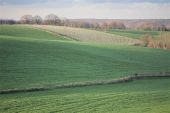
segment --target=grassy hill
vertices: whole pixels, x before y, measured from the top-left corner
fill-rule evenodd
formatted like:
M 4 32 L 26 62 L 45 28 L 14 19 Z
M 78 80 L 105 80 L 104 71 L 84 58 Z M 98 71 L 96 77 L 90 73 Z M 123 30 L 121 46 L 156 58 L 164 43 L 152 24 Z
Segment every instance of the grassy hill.
M 0 95 L 0 101 L 1 99 L 0 108 L 0 112 L 3 113 L 10 112 L 8 113 L 19 112 L 31 112 L 36 113 L 47 112 L 59 112 L 63 113 L 68 112 L 89 113 L 93 112 L 94 113 L 101 113 L 105 112 L 114 113 L 144 113 L 142 112 L 149 113 L 169 113 L 170 111 L 169 104 L 170 106 L 170 89 L 169 87 L 170 83 L 170 79 L 152 79 L 148 80 L 144 80 L 125 84 L 110 85 L 98 86 L 89 87 L 73 88 L 60 89 L 48 91 L 38 92 L 26 93 L 12 94 Z
M 156 38 L 160 35 L 160 31 L 150 31 L 136 30 L 124 30 L 114 29 L 110 29 L 112 30 L 108 30 L 107 32 L 113 34 L 127 37 L 131 38 L 138 39 L 142 38 L 144 35 L 148 34 L 154 37 L 155 38 Z
M 128 75 L 135 72 L 160 71 L 168 71 L 170 68 L 170 61 L 168 60 L 170 55 L 169 51 L 139 47 L 128 46 L 110 45 L 93 45 L 89 43 L 83 43 L 72 41 L 62 40 L 60 35 L 60 40 L 56 37 L 46 32 L 38 30 L 25 27 L 16 26 L 2 26 L 1 29 L 2 35 L 0 36 L 1 40 L 1 62 L 2 66 L 1 71 L 1 78 L 0 80 L 2 84 L 0 87 L 1 89 L 10 88 L 29 87 L 49 85 L 66 83 L 90 81 L 102 80 L 106 80 Z
M 9 89 L 38 87 L 49 86 L 60 84 L 93 81 L 108 80 L 129 75 L 136 72 L 153 72 L 170 71 L 170 54 L 169 50 L 155 49 L 118 44 L 114 45 L 101 44 L 86 42 L 81 42 L 73 40 L 70 40 L 66 37 L 36 29 L 24 26 L 16 26 L 0 25 L 0 83 L 0 89 Z M 169 106 L 170 102 L 170 95 L 169 97 L 170 90 L 168 86 L 170 85 L 170 79 L 148 79 L 141 81 L 137 81 L 125 84 L 110 85 L 75 88 L 67 88 L 51 90 L 50 91 L 12 94 L 8 94 L 0 95 L 0 112 L 25 112 L 29 111 L 34 112 L 109 112 L 116 112 L 125 113 L 123 112 L 140 113 L 147 112 L 149 113 L 170 112 Z

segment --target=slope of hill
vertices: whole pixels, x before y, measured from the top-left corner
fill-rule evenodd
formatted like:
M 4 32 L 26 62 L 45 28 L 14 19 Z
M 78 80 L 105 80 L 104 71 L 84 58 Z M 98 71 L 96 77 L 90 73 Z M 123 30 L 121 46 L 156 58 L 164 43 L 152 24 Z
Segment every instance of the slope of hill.
M 75 28 L 59 26 L 55 26 L 41 25 L 34 25 L 33 27 L 42 29 L 56 33 L 66 36 L 67 36 L 78 41 L 89 42 L 95 43 L 108 44 L 120 44 L 129 45 L 142 44 L 142 42 L 140 40 L 128 38 L 123 36 L 112 34 L 107 33 L 94 30 L 91 30 L 79 28 Z
M 59 35 L 54 35 L 48 32 L 23 26 L 15 26 L 0 25 L 0 90 L 7 89 L 5 90 L 12 89 L 27 88 L 60 85 L 67 83 L 82 83 L 92 81 L 108 80 L 125 76 L 138 72 L 164 72 L 170 70 L 170 54 L 169 50 L 155 49 L 140 47 L 125 45 L 112 45 L 87 43 L 73 40 L 69 40 L 63 36 Z M 52 89 L 47 91 L 18 93 L 10 94 L 0 94 L 0 112 L 5 113 L 7 112 L 11 113 L 16 112 L 32 112 L 36 113 L 49 112 L 94 112 L 98 113 L 107 112 L 116 112 L 121 113 L 128 112 L 141 113 L 146 112 L 151 113 L 170 112 L 169 106 L 170 102 L 170 87 L 169 89 L 170 82 L 169 78 L 159 78 L 153 79 L 147 79 L 140 81 L 134 81 L 130 83 L 122 84 L 85 87 L 77 88 L 70 88 Z
M 48 85 L 68 83 L 79 82 L 95 81 L 100 80 L 106 80 L 124 76 L 137 72 L 158 71 L 168 71 L 170 66 L 169 57 L 169 51 L 167 51 L 156 49 L 152 49 L 140 47 L 125 46 L 113 45 L 105 45 L 97 44 L 93 45 L 89 43 L 82 43 L 73 41 L 61 40 L 57 41 L 57 37 L 54 37 L 53 35 L 40 30 L 33 29 L 25 27 L 16 26 L 1 26 L 1 46 L 1 62 L 2 66 L 1 71 L 1 78 L 0 80 L 2 84 L 0 87 L 1 89 L 12 88 L 41 86 Z M 20 35 L 22 36 L 15 36 L 15 34 Z M 42 32 L 42 36 L 38 35 Z M 9 79 L 12 77 L 14 79 Z
M 170 106 L 170 79 L 151 79 L 149 80 L 145 80 L 124 84 L 111 85 L 99 86 L 88 87 L 74 88 L 59 89 L 55 90 L 40 92 L 23 93 L 17 94 L 12 94 L 0 95 L 0 101 L 1 99 L 0 108 L 0 112 L 2 113 L 27 112 L 37 113 L 48 112 L 55 112 L 64 113 L 69 112 L 92 113 L 101 113 L 105 112 L 114 113 L 144 113 L 142 112 L 149 113 L 169 113 L 170 111 L 169 104 Z

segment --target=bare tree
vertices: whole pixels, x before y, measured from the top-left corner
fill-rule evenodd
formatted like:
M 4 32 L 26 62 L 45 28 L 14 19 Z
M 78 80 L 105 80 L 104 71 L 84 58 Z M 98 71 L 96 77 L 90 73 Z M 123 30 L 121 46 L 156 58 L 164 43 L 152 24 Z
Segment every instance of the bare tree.
M 32 24 L 33 23 L 33 19 L 32 15 L 26 15 L 22 16 L 20 20 L 21 24 Z
M 109 24 L 106 22 L 105 22 L 101 24 L 101 29 L 105 30 L 109 29 Z
M 93 29 L 100 29 L 100 27 L 99 23 L 95 22 L 91 24 L 93 24 Z
M 112 29 L 126 29 L 126 25 L 125 27 L 124 23 L 120 22 L 113 21 L 109 24 L 109 28 Z
M 159 27 L 158 25 L 158 30 L 161 31 L 168 31 L 168 27 L 167 29 L 166 25 L 160 25 Z
M 58 16 L 57 18 L 57 16 L 53 14 L 50 14 L 45 17 L 45 22 L 44 20 L 45 24 L 54 25 L 60 25 L 61 24 L 61 20 L 60 20 Z
M 36 24 L 42 24 L 43 19 L 39 16 L 37 15 L 33 17 L 33 23 Z

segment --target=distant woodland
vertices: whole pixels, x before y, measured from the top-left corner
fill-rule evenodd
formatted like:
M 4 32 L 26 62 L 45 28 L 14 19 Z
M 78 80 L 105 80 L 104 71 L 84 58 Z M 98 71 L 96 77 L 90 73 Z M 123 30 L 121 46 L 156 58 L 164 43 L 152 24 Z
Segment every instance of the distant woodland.
M 32 24 L 47 25 L 51 25 L 64 26 L 81 28 L 96 29 L 100 30 L 117 29 L 128 29 L 143 30 L 147 30 L 166 31 L 170 31 L 170 20 L 168 19 L 148 19 L 130 20 L 112 19 L 76 19 L 60 18 L 54 14 L 50 14 L 43 18 L 37 15 L 36 16 L 28 15 L 24 15 L 17 21 L 18 20 L 4 19 L 0 19 L 0 24 Z

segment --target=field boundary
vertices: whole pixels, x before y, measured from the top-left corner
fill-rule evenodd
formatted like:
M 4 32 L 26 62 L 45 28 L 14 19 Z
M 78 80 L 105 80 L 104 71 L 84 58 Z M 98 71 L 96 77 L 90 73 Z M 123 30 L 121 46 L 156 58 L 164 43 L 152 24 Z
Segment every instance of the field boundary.
M 67 88 L 82 87 L 89 86 L 102 85 L 115 84 L 119 84 L 124 83 L 131 82 L 135 80 L 139 80 L 153 78 L 161 78 L 170 77 L 170 72 L 156 72 L 158 73 L 154 72 L 156 73 L 136 73 L 132 75 L 129 76 L 116 79 L 109 80 L 97 81 L 77 83 L 73 83 L 58 85 L 48 86 L 36 87 L 21 89 L 15 88 L 17 89 L 12 89 L 0 90 L 0 94 L 7 94 L 16 93 L 29 92 L 42 91 L 54 89 L 65 88 Z

